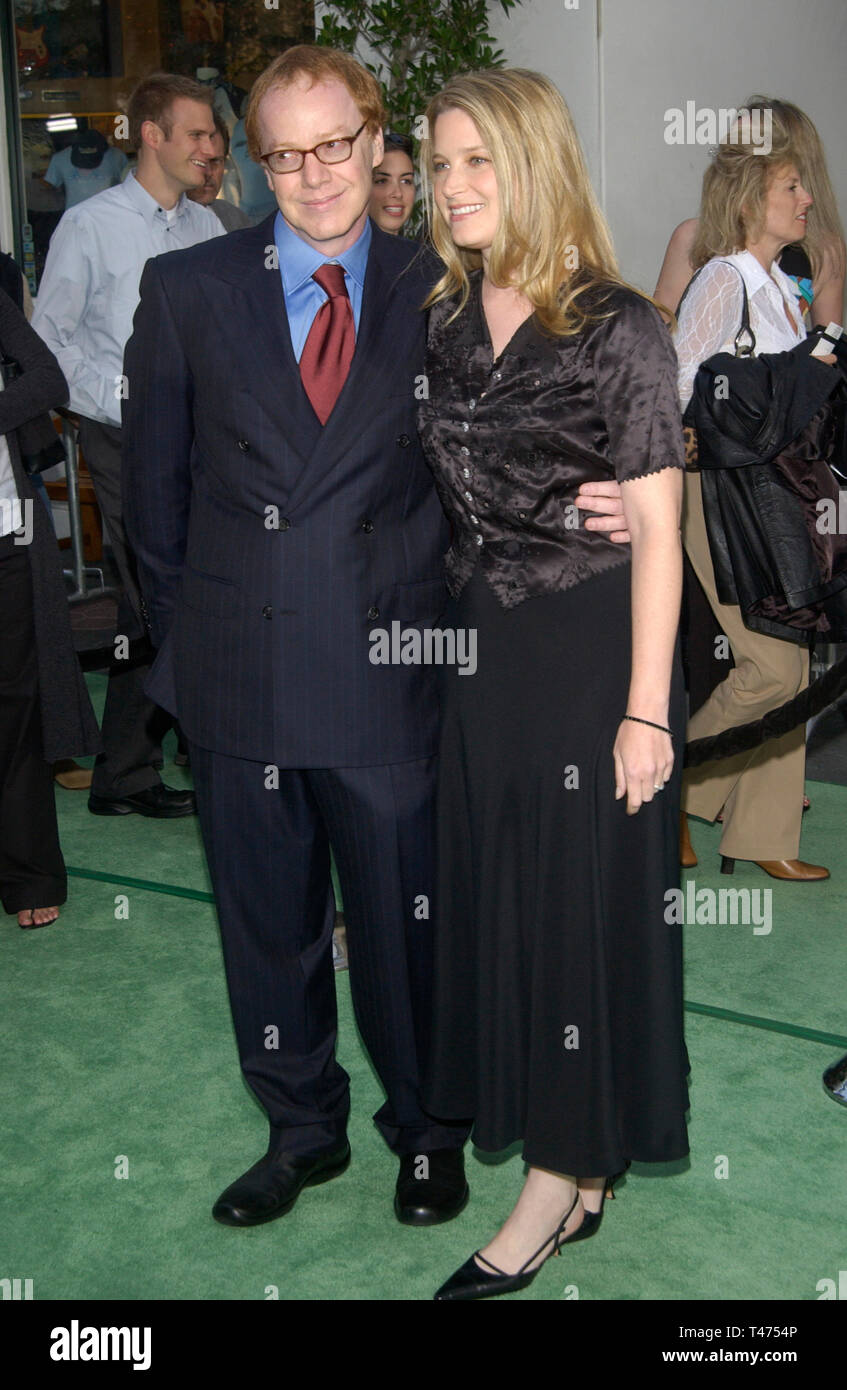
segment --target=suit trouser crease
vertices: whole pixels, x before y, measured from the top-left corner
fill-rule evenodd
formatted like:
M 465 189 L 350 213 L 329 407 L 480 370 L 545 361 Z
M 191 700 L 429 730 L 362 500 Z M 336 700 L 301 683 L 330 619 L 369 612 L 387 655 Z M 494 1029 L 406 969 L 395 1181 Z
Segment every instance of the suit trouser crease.
M 805 728 L 802 724 L 786 734 L 732 758 L 715 761 L 687 771 L 683 783 L 683 810 L 711 822 L 723 808 L 722 855 L 751 860 L 797 859 L 799 852 L 805 767 Z M 738 606 L 719 603 L 703 511 L 700 479 L 698 473 L 686 473 L 683 530 L 685 548 L 716 617 L 728 639 L 736 666 L 689 721 L 687 739 L 704 738 L 757 719 L 792 698 L 809 684 L 809 652 L 796 644 L 750 631 L 743 623 Z
M 344 1139 L 349 1108 L 349 1077 L 335 1057 L 337 1018 L 332 946 L 335 906 L 330 873 L 330 842 L 335 856 L 344 902 L 351 992 L 358 1030 L 388 1098 L 373 1118 L 391 1148 L 400 1153 L 461 1146 L 468 1129 L 440 1124 L 423 1114 L 419 1101 L 419 1080 L 428 1043 L 431 1002 L 431 919 L 415 917 L 415 905 L 422 895 L 432 902 L 434 759 L 373 768 L 280 770 L 278 788 L 266 788 L 266 766 L 190 745 L 200 821 L 218 908 L 228 986 L 243 1077 L 269 1116 L 273 1143 L 289 1152 L 312 1153 L 337 1147 Z

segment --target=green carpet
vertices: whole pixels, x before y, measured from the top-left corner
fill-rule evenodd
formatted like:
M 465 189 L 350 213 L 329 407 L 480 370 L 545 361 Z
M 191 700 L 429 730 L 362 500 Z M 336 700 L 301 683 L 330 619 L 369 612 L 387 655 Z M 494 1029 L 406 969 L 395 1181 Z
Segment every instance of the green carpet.
M 390 1209 L 397 1166 L 371 1122 L 381 1092 L 354 1029 L 347 976 L 337 976 L 340 1020 L 339 1057 L 352 1079 L 351 1166 L 339 1180 L 305 1192 L 289 1216 L 251 1231 L 230 1230 L 211 1221 L 210 1207 L 220 1190 L 265 1150 L 266 1120 L 240 1079 L 215 922 L 196 822 L 91 817 L 81 793 L 58 791 L 62 844 L 71 873 L 69 900 L 57 928 L 25 934 L 7 917 L 0 932 L 3 1068 L 0 1080 L 0 1277 L 31 1278 L 34 1299 L 223 1299 L 428 1300 L 437 1284 L 491 1235 L 508 1210 L 522 1182 L 522 1160 L 468 1156 L 472 1201 L 459 1220 L 427 1231 L 399 1226 Z M 847 1047 L 843 981 L 845 893 L 840 847 L 847 789 L 811 782 L 812 809 L 804 823 L 803 855 L 834 868 L 834 880 L 818 886 L 779 885 L 741 864 L 731 879 L 718 875 L 717 830 L 693 822 L 693 839 L 702 863 L 688 875 L 698 887 L 772 888 L 772 930 L 766 936 L 744 926 L 686 926 L 687 1035 L 691 1059 L 691 1162 L 664 1168 L 635 1164 L 606 1210 L 599 1237 L 564 1251 L 517 1300 L 818 1299 L 817 1281 L 836 1277 L 844 1262 L 843 1234 L 831 1211 L 842 1184 L 847 1111 L 826 1098 L 819 1080 L 824 1067 Z M 202 896 L 180 896 L 122 883 L 125 879 L 180 886 Z M 737 1014 L 785 1025 L 786 1033 L 731 1020 Z M 171 785 L 187 784 L 186 775 L 168 764 L 164 776 Z M 795 1033 L 807 1029 L 833 1037 L 832 1044 Z M 102 679 L 89 677 L 95 695 L 102 696 Z

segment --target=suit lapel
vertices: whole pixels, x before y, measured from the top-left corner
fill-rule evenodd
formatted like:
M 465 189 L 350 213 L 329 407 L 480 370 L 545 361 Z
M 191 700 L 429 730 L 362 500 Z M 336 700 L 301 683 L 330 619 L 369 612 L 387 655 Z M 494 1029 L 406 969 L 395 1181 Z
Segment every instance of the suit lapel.
M 228 325 L 235 324 L 242 327 L 244 375 L 251 393 L 262 399 L 278 403 L 279 408 L 271 412 L 279 421 L 289 447 L 305 468 L 322 429 L 302 386 L 299 369 L 293 350 L 280 273 L 276 263 L 272 215 L 248 234 L 230 234 L 225 241 L 231 254 L 221 276 L 227 288 L 216 295 Z
M 280 273 L 276 264 L 274 236 L 274 213 L 248 232 L 230 234 L 226 239 L 228 259 L 215 284 L 215 302 L 222 312 L 224 324 L 242 326 L 244 375 L 252 395 L 280 403 L 274 415 L 296 460 L 285 506 L 292 512 L 312 483 L 331 470 L 356 440 L 360 431 L 356 415 L 384 392 L 386 369 L 391 365 L 384 344 L 396 342 L 401 352 L 409 337 L 408 326 L 396 318 L 416 311 L 408 295 L 397 294 L 396 273 L 386 267 L 384 244 L 392 239 L 373 227 L 356 346 L 348 377 L 325 427 L 321 427 L 302 385 L 298 364 L 293 351 Z

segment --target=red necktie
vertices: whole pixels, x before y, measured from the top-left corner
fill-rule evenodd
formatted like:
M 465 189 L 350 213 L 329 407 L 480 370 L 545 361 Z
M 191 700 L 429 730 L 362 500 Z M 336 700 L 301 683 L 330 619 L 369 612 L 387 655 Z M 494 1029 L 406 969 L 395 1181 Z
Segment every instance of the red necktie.
M 310 329 L 299 363 L 303 385 L 317 416 L 323 426 L 329 417 L 346 380 L 355 349 L 355 327 L 353 313 L 344 278 L 344 268 L 339 264 L 324 264 L 312 277 L 329 297 L 320 307 Z

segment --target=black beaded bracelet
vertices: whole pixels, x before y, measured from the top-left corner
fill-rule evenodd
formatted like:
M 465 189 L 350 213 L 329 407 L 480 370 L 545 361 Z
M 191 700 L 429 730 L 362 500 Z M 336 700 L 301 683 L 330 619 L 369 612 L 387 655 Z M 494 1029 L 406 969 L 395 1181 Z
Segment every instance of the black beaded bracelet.
M 666 733 L 673 739 L 673 734 L 671 729 L 653 722 L 638 717 L 625 714 L 622 719 L 638 722 Z

